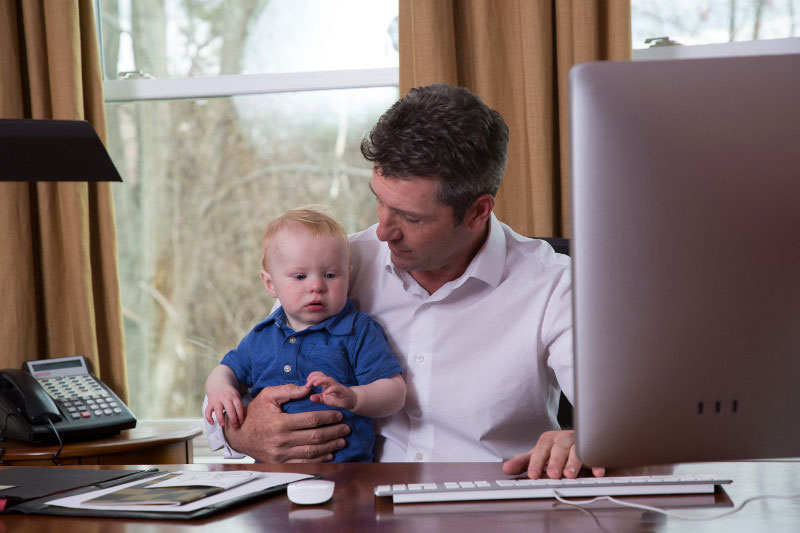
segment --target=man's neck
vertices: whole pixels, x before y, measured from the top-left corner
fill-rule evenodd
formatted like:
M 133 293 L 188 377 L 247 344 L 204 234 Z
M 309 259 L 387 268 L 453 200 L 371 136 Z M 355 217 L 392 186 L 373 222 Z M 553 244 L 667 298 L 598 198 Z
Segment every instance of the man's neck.
M 407 271 L 417 283 L 431 295 L 440 289 L 443 285 L 460 277 L 465 271 L 483 245 L 488 236 L 489 230 L 489 224 L 487 223 L 468 248 L 466 248 L 460 259 L 456 258 L 451 264 L 439 269 L 427 270 Z

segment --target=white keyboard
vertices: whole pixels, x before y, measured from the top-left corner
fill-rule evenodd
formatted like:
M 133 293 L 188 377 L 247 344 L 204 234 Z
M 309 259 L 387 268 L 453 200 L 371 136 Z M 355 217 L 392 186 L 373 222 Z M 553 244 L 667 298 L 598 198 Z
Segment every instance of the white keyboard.
M 705 475 L 688 475 L 674 475 L 586 478 L 551 480 L 553 479 L 510 479 L 494 481 L 475 481 L 382 485 L 375 487 L 374 492 L 376 497 L 392 497 L 394 503 L 438 502 L 477 500 L 494 500 L 540 498 L 551 498 L 556 495 L 564 497 L 625 496 L 637 495 L 713 493 L 716 485 L 729 484 L 731 480 Z

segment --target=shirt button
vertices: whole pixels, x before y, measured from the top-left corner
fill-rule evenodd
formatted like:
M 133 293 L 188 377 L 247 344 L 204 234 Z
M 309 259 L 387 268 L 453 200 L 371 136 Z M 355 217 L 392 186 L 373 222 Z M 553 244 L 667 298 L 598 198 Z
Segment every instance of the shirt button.
M 419 409 L 415 409 L 412 411 L 412 415 L 415 417 L 421 417 L 422 415 L 422 411 Z
M 296 338 L 295 337 L 291 337 L 288 339 L 291 344 L 294 344 L 296 342 Z
M 419 354 L 419 355 L 416 356 L 415 359 L 416 362 L 421 363 L 423 362 L 425 358 L 424 355 Z
M 292 368 L 291 366 L 287 364 L 283 368 L 284 372 L 288 373 L 291 372 Z
M 421 452 L 417 452 L 415 455 L 415 460 L 418 461 L 423 461 L 424 457 L 423 453 Z

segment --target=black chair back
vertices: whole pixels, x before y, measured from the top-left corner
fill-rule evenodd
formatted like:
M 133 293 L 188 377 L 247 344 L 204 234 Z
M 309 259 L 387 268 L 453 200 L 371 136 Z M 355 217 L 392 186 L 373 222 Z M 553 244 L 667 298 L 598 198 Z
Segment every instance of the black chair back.
M 560 398 L 557 419 L 562 429 L 572 429 L 573 425 L 572 406 L 566 396 L 562 393 Z M 570 254 L 570 243 L 569 239 L 565 238 L 548 237 L 548 238 L 535 237 L 535 238 L 548 242 L 557 253 L 568 255 Z

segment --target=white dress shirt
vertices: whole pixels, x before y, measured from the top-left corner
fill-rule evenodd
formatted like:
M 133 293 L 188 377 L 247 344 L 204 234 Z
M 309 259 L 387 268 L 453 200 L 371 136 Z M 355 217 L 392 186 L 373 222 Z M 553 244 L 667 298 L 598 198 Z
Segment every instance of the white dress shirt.
M 571 274 L 569 257 L 555 253 L 547 243 L 520 236 L 491 215 L 488 238 L 462 276 L 429 295 L 407 272 L 394 268 L 387 245 L 376 238 L 376 225 L 350 237 L 353 268 L 350 296 L 360 311 L 369 314 L 382 325 L 396 357 L 403 368 L 408 391 L 405 406 L 399 413 L 376 421 L 376 458 L 389 462 L 426 461 L 503 461 L 532 448 L 543 431 L 557 429 L 556 413 L 561 389 L 572 400 L 572 360 Z M 227 456 L 239 456 L 227 447 L 219 427 L 207 425 L 211 450 L 226 446 Z

